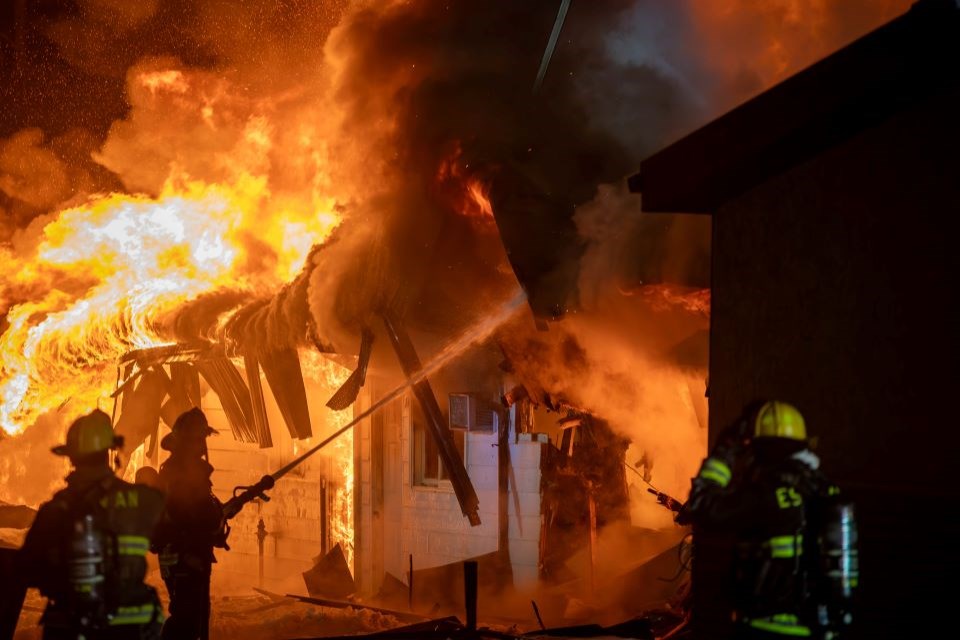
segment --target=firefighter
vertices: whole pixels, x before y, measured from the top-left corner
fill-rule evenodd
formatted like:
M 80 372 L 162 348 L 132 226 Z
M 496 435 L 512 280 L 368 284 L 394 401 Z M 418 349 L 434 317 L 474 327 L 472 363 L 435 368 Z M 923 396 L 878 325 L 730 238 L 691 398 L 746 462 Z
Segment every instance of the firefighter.
M 743 419 L 723 433 L 693 481 L 690 497 L 677 516 L 678 523 L 696 525 L 700 533 L 732 534 L 736 540 L 733 593 L 734 599 L 735 637 L 767 639 L 795 637 L 840 638 L 851 621 L 850 602 L 858 580 L 856 530 L 851 505 L 841 500 L 839 489 L 819 471 L 819 458 L 807 447 L 805 422 L 798 409 L 784 402 L 771 401 L 746 414 Z
M 114 434 L 109 416 L 98 409 L 73 421 L 68 430 L 65 444 L 52 448 L 55 454 L 68 457 L 74 468 L 66 479 L 66 487 L 41 506 L 19 554 L 28 585 L 36 587 L 49 599 L 41 620 L 44 639 L 159 638 L 163 619 L 161 607 L 155 590 L 144 583 L 146 557 L 154 530 L 163 512 L 164 498 L 159 490 L 125 482 L 115 476 L 109 465 L 109 451 L 122 446 L 122 438 Z
M 167 508 L 158 531 L 156 546 L 160 559 L 161 573 L 170 595 L 169 616 L 163 628 L 163 639 L 190 640 L 207 637 L 209 621 L 209 590 L 214 547 L 226 548 L 226 526 L 221 502 L 213 495 L 211 477 L 213 469 L 208 460 L 206 437 L 217 432 L 210 427 L 202 410 L 194 408 L 179 416 L 170 432 L 161 442 L 161 448 L 170 451 L 170 456 L 161 466 L 159 473 L 161 486 L 167 495 Z

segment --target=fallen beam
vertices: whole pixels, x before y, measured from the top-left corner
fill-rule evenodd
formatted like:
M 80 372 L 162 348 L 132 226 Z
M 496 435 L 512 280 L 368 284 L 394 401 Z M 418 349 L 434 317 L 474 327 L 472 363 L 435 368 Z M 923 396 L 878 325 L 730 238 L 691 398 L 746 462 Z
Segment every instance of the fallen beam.
M 595 638 L 630 638 L 634 640 L 653 640 L 654 636 L 650 621 L 641 617 L 639 617 L 610 626 L 604 627 L 597 624 L 587 624 L 553 628 L 530 631 L 523 634 L 524 637 Z
M 399 620 L 414 621 L 419 622 L 428 621 L 429 618 L 409 612 L 399 611 L 350 602 L 303 596 L 292 594 L 286 594 L 286 597 L 296 600 L 300 602 L 333 608 L 344 609 L 365 610 L 395 617 Z
M 467 517 L 472 527 L 481 525 L 478 509 L 479 500 L 454 441 L 449 427 L 444 418 L 429 381 L 424 377 L 417 379 L 423 367 L 412 341 L 398 319 L 388 313 L 384 313 L 382 317 L 389 337 L 405 375 L 412 383 L 412 389 L 423 410 L 430 432 L 437 446 L 441 461 L 450 476 L 450 481 L 459 502 L 463 515 Z

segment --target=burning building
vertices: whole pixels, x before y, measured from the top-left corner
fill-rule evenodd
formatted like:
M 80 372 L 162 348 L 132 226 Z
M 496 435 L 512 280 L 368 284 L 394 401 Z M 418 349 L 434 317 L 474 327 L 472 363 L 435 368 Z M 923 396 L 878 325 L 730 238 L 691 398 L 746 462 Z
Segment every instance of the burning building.
M 128 454 L 120 458 L 125 478 L 132 482 L 146 465 L 158 470 L 167 454 L 159 447 L 164 433 L 181 413 L 195 406 L 204 410 L 217 433 L 208 441 L 209 456 L 214 468 L 214 491 L 226 502 L 238 487 L 250 486 L 312 445 L 314 436 L 351 420 L 351 411 L 334 412 L 319 402 L 333 394 L 350 373 L 345 367 L 311 352 L 281 351 L 255 357 L 229 358 L 217 346 L 175 345 L 131 352 L 121 359 L 121 376 L 116 391 L 116 432 L 124 437 Z M 314 558 L 339 545 L 348 564 L 353 560 L 353 478 L 351 437 L 345 436 L 334 441 L 324 455 L 304 463 L 266 500 L 261 500 L 231 520 L 230 552 L 219 557 L 217 588 L 224 592 L 255 585 L 276 589 L 311 566 Z

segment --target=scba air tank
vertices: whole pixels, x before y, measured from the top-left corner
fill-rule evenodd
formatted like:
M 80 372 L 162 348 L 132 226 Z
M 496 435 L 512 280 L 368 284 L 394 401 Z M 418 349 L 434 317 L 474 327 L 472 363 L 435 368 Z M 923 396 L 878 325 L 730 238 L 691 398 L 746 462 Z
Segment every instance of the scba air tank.
M 852 619 L 851 608 L 854 593 L 858 586 L 859 577 L 858 534 L 853 505 L 848 503 L 836 503 L 826 507 L 821 538 L 821 573 L 823 582 L 825 613 L 828 620 L 824 620 L 828 625 L 836 627 L 849 625 Z
M 99 621 L 103 613 L 105 579 L 104 572 L 105 547 L 103 534 L 95 526 L 93 516 L 88 514 L 76 521 L 70 546 L 69 575 L 74 616 L 82 626 L 92 626 Z

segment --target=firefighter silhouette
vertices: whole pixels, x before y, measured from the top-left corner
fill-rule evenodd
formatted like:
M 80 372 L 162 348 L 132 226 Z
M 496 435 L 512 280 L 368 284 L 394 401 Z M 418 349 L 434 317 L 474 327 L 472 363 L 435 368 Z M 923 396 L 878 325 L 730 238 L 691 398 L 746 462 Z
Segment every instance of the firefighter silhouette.
M 167 495 L 166 509 L 157 533 L 155 547 L 159 553 L 161 573 L 170 595 L 169 616 L 163 628 L 163 639 L 192 640 L 208 637 L 209 629 L 211 567 L 215 561 L 213 547 L 226 548 L 226 527 L 222 503 L 213 495 L 211 477 L 213 469 L 208 460 L 206 437 L 217 432 L 210 427 L 202 410 L 194 408 L 179 416 L 173 425 L 172 432 L 161 440 L 161 448 L 170 451 L 170 456 L 161 466 L 159 473 L 160 485 Z
M 67 486 L 42 505 L 19 553 L 23 573 L 29 586 L 37 587 L 49 600 L 42 617 L 43 637 L 48 639 L 159 638 L 163 615 L 155 590 L 144 583 L 146 557 L 155 528 L 163 512 L 164 498 L 161 492 L 153 488 L 127 483 L 115 476 L 109 465 L 109 451 L 122 446 L 122 438 L 115 436 L 109 416 L 99 409 L 75 420 L 68 430 L 65 444 L 55 447 L 52 452 L 69 458 L 74 468 L 66 479 Z
M 766 402 L 723 433 L 693 482 L 690 498 L 678 514 L 678 523 L 698 525 L 700 533 L 717 532 L 735 535 L 737 542 L 733 590 L 737 638 L 784 638 L 789 637 L 840 638 L 851 622 L 851 599 L 858 582 L 857 533 L 851 504 L 841 499 L 839 490 L 819 469 L 819 458 L 808 448 L 805 422 L 798 409 L 784 402 Z

